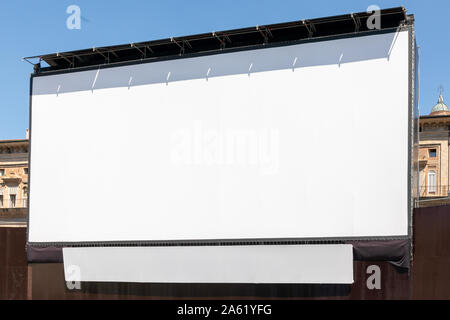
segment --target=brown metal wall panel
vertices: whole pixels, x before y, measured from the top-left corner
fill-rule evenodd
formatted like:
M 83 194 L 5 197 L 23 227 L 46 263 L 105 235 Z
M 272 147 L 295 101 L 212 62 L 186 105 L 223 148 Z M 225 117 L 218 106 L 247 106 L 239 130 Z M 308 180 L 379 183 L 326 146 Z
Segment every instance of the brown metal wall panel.
M 388 262 L 380 262 L 367 261 L 363 262 L 354 262 L 354 273 L 355 281 L 350 294 L 349 299 L 354 300 L 364 299 L 365 300 L 406 300 L 411 298 L 411 285 L 410 276 L 407 271 L 398 269 Z M 376 265 L 380 267 L 381 271 L 381 290 L 369 290 L 366 283 L 369 276 L 367 273 L 367 268 L 372 265 Z
M 32 292 L 32 299 L 56 299 L 60 300 L 83 299 L 196 299 L 320 299 L 337 299 L 341 300 L 356 299 L 411 299 L 411 282 L 408 274 L 398 272 L 396 268 L 387 262 L 364 262 L 354 261 L 355 282 L 352 286 L 334 285 L 261 285 L 209 284 L 205 285 L 199 284 L 135 284 L 113 283 L 81 283 L 81 290 L 68 290 L 65 284 L 62 264 L 55 263 L 51 264 L 32 264 L 33 279 Z M 366 270 L 369 265 L 378 265 L 381 270 L 381 290 L 369 290 L 366 285 L 367 275 Z
M 442 206 L 438 207 L 433 207 L 416 209 L 414 215 L 414 256 L 412 266 L 412 275 L 413 299 L 450 299 L 450 206 Z
M 27 299 L 27 265 L 25 248 L 26 242 L 26 228 L 10 228 L 0 227 L 0 300 L 21 299 Z

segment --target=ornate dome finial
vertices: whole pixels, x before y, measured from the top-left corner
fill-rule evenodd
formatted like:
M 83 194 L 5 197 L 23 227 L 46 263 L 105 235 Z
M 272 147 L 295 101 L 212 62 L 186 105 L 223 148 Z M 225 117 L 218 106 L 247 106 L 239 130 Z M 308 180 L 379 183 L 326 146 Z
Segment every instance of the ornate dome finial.
M 445 104 L 443 96 L 443 88 L 442 84 L 439 88 L 439 92 L 440 94 L 439 96 L 438 103 L 434 106 L 430 115 L 445 115 L 449 114 L 450 116 L 450 111 L 449 107 Z

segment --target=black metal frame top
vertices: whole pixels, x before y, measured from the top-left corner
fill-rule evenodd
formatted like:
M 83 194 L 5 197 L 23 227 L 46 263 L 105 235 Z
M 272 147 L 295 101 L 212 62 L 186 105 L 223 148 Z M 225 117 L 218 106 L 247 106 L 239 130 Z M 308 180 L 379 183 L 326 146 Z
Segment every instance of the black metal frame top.
M 266 44 L 305 39 L 310 39 L 356 33 L 375 31 L 368 28 L 367 23 L 372 13 L 362 12 L 336 16 L 245 28 L 173 38 L 105 47 L 80 50 L 68 52 L 43 55 L 23 58 L 34 65 L 34 74 L 50 71 L 63 70 L 87 67 L 108 64 L 112 64 L 174 56 L 182 56 L 186 54 L 220 51 Z M 409 20 L 413 20 L 413 15 L 408 16 L 404 7 L 385 9 L 380 11 L 381 29 L 392 29 L 406 24 Z M 41 67 L 41 61 L 48 63 L 49 67 Z M 38 63 L 32 63 L 34 59 L 38 59 Z

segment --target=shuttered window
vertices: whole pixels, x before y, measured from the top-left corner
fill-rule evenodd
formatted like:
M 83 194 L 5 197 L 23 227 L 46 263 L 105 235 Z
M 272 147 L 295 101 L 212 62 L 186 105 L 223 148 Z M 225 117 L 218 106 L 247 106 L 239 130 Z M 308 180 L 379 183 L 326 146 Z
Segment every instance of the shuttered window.
M 436 183 L 436 172 L 434 171 L 429 171 L 428 176 L 428 192 L 431 193 L 436 193 L 437 188 Z
M 16 186 L 14 187 L 9 187 L 8 190 L 9 194 L 12 195 L 17 195 L 18 191 L 18 187 Z

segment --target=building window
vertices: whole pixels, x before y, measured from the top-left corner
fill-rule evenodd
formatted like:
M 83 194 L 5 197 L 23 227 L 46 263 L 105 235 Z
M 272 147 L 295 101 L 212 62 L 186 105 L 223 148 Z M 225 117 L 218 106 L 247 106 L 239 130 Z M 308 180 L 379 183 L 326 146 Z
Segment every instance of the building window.
M 435 149 L 429 149 L 429 157 L 432 158 L 436 158 L 437 156 L 437 150 Z
M 9 207 L 11 208 L 15 208 L 16 206 L 16 196 L 17 195 L 13 194 L 11 195 L 10 196 L 10 203 Z
M 436 193 L 436 188 L 437 190 L 436 183 L 436 172 L 434 171 L 429 171 L 428 174 L 428 193 Z
M 29 171 L 29 169 L 28 168 L 24 168 L 23 170 L 24 174 L 28 175 Z
M 0 177 L 3 176 L 4 176 L 5 172 L 5 170 L 4 169 L 0 169 Z
M 23 188 L 22 191 L 22 207 L 25 208 L 28 206 L 28 201 L 27 203 L 28 196 L 28 192 L 27 188 Z
M 3 196 L 4 195 L 0 194 L 0 208 L 3 208 L 4 207 L 3 202 Z

